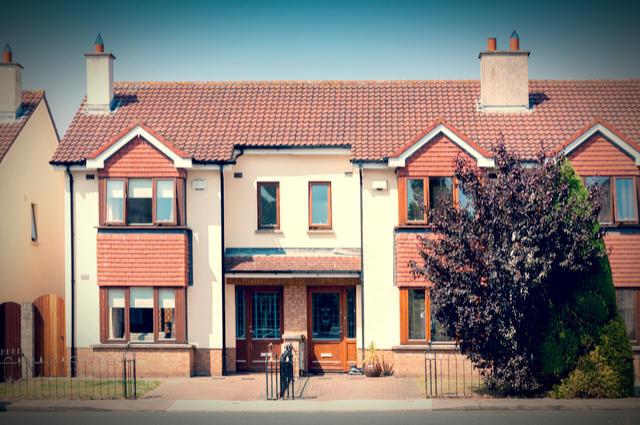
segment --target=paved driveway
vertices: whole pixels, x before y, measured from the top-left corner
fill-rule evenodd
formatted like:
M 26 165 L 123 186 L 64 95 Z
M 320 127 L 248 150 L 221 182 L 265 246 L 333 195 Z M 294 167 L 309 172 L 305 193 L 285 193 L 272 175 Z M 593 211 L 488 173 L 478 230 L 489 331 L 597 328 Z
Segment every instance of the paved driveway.
M 421 390 L 419 378 L 399 378 L 393 377 L 367 378 L 363 376 L 354 376 L 338 374 L 304 376 L 295 382 L 296 397 L 308 400 L 352 400 L 356 399 L 365 400 L 392 400 L 423 399 L 425 394 Z M 144 398 L 151 398 L 169 400 L 215 400 L 252 401 L 265 399 L 265 379 L 264 374 L 239 374 L 221 377 L 169 378 L 155 390 L 147 394 Z

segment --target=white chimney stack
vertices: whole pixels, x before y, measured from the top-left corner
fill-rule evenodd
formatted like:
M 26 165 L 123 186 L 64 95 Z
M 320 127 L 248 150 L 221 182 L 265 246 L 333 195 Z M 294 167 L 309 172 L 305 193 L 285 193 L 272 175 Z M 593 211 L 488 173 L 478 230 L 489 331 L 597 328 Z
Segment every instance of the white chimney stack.
M 5 120 L 15 120 L 18 111 L 22 103 L 22 84 L 21 77 L 22 67 L 19 63 L 14 63 L 11 49 L 8 43 L 4 49 L 2 56 L 2 63 L 0 63 L 0 119 Z
M 113 60 L 116 58 L 110 53 L 104 53 L 104 43 L 100 34 L 98 34 L 94 47 L 94 52 L 85 54 L 86 59 L 87 81 L 87 95 L 86 110 L 90 113 L 109 113 L 114 96 L 113 87 Z
M 488 46 L 486 51 L 481 52 L 479 56 L 481 64 L 481 84 L 480 109 L 484 112 L 513 113 L 529 111 L 529 92 L 528 63 L 529 51 L 520 50 L 518 34 L 514 31 L 510 38 L 510 50 L 497 50 L 497 43 L 495 38 L 488 39 Z

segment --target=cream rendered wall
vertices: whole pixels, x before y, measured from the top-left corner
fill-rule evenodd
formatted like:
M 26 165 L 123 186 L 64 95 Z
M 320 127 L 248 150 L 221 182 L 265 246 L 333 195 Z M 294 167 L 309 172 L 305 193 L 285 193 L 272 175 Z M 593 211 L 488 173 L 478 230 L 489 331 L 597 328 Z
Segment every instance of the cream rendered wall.
M 363 205 L 364 217 L 363 221 L 364 247 L 364 304 L 365 326 L 365 346 L 374 341 L 379 349 L 390 349 L 395 345 L 399 344 L 399 292 L 394 283 L 394 228 L 398 223 L 398 202 L 397 179 L 393 169 L 383 170 L 363 169 Z M 372 189 L 372 182 L 378 180 L 386 180 L 389 188 L 385 191 L 376 191 Z
M 360 248 L 359 220 L 359 181 L 357 169 L 350 163 L 348 155 L 246 154 L 239 157 L 236 164 L 225 170 L 225 230 L 226 247 L 335 248 Z M 308 232 L 308 185 L 310 181 L 331 181 L 333 232 Z M 280 189 L 280 232 L 257 233 L 257 185 L 258 181 L 278 181 Z M 243 172 L 243 178 L 234 178 L 234 172 Z M 348 177 L 344 172 L 352 172 Z
M 97 228 L 99 224 L 99 209 L 98 180 L 96 171 L 73 171 L 74 185 L 75 243 L 76 312 L 76 347 L 83 348 L 100 343 L 99 310 L 99 289 L 97 283 Z M 71 283 L 70 268 L 67 264 L 66 271 L 66 304 L 67 346 L 71 346 Z M 67 177 L 65 212 L 66 216 L 65 223 L 65 250 L 67 257 L 66 263 L 70 263 L 70 257 L 69 234 L 70 230 L 69 215 L 69 190 Z M 94 176 L 94 180 L 86 180 L 89 174 Z
M 64 298 L 64 176 L 50 167 L 49 162 L 58 144 L 58 138 L 44 99 L 32 114 L 0 164 L 0 301 L 29 302 L 42 295 L 52 293 Z M 36 204 L 36 216 L 38 239 L 36 243 L 31 243 L 31 203 Z
M 220 178 L 218 170 L 189 170 L 187 178 L 186 198 L 187 202 L 187 225 L 192 229 L 193 277 L 193 285 L 187 289 L 188 341 L 200 348 L 222 348 L 222 299 L 221 288 L 222 280 L 221 243 Z M 206 190 L 194 190 L 191 183 L 196 179 L 206 181 Z

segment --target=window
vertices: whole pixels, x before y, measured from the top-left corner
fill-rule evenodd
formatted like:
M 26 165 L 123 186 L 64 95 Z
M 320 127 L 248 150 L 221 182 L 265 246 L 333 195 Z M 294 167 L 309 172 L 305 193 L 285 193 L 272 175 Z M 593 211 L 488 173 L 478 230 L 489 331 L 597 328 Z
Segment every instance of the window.
M 329 229 L 332 227 L 331 206 L 331 182 L 311 182 L 309 185 L 309 229 Z
M 616 289 L 616 302 L 618 310 L 624 321 L 626 326 L 629 338 L 632 341 L 637 341 L 637 335 L 640 318 L 638 308 L 640 305 L 640 290 L 636 289 Z
M 152 224 L 153 220 L 152 212 L 153 192 L 151 179 L 130 179 L 128 183 L 127 206 L 127 223 L 132 224 Z
M 172 289 L 159 289 L 158 294 L 159 322 L 158 323 L 159 339 L 164 340 L 172 340 L 176 339 L 176 319 L 175 296 L 175 291 Z
M 109 223 L 124 223 L 124 180 L 119 180 L 109 179 L 106 183 L 106 214 L 105 221 Z
M 153 341 L 154 331 L 153 327 L 154 303 L 153 288 L 131 288 L 130 293 L 130 307 L 129 311 L 130 317 L 130 341 L 146 342 Z
M 174 213 L 175 199 L 174 180 L 158 179 L 160 180 L 156 180 L 156 222 L 163 223 L 175 223 Z
M 621 222 L 637 222 L 637 194 L 634 179 L 630 177 L 626 178 L 619 177 L 615 179 L 615 211 L 616 221 Z
M 450 341 L 443 329 L 441 324 L 436 320 L 431 308 L 428 289 L 422 288 L 400 288 L 401 340 L 401 344 L 425 344 L 431 342 L 446 342 Z
M 37 223 L 36 220 L 36 205 L 32 202 L 30 205 L 30 209 L 31 215 L 30 213 L 31 221 L 31 241 L 34 243 L 38 241 Z
M 473 205 L 471 199 L 463 190 L 460 186 L 456 186 L 457 190 L 458 201 L 458 205 L 460 209 L 465 210 L 471 214 L 473 214 L 474 210 Z
M 427 209 L 425 201 L 424 184 L 424 179 L 407 179 L 407 186 L 406 190 L 407 194 L 407 222 L 426 222 L 426 209 Z
M 446 200 L 453 201 L 453 179 L 450 177 L 429 177 L 429 208 L 434 209 L 440 208 Z
M 257 184 L 258 194 L 258 229 L 279 229 L 279 183 L 275 182 L 260 182 Z
M 244 289 L 240 287 L 236 287 L 235 295 L 236 307 L 236 339 L 245 339 L 245 322 L 244 293 Z
M 596 176 L 591 177 L 586 177 L 585 182 L 586 186 L 599 186 L 601 193 L 601 199 L 600 197 L 601 209 L 599 215 L 599 223 L 612 223 L 612 208 L 611 185 L 611 181 L 610 177 Z
M 426 314 L 425 289 L 408 289 L 408 296 L 409 297 L 408 306 L 409 315 L 408 322 L 408 340 L 426 340 Z
M 185 322 L 184 288 L 127 287 L 119 288 L 103 288 L 101 290 L 101 342 L 131 342 L 142 343 L 165 342 L 184 342 L 185 336 Z
M 108 330 L 109 340 L 121 340 L 125 339 L 125 290 L 121 289 L 111 289 L 108 293 Z

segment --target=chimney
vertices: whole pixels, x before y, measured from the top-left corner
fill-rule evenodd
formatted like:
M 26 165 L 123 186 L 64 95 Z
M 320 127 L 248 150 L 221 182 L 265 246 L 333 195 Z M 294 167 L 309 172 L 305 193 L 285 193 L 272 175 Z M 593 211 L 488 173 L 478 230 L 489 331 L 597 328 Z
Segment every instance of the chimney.
M 21 74 L 23 67 L 19 64 L 13 62 L 13 55 L 8 43 L 3 50 L 2 59 L 2 63 L 0 63 L 0 119 L 5 120 L 15 120 L 18 111 L 22 103 L 22 89 Z
M 99 33 L 94 44 L 94 52 L 85 54 L 86 59 L 87 81 L 87 96 L 86 109 L 88 113 L 101 114 L 110 112 L 113 99 L 113 60 L 116 58 L 110 53 L 104 53 L 104 41 Z
M 479 57 L 481 64 L 481 83 L 480 108 L 483 112 L 489 112 L 510 113 L 525 112 L 529 110 L 529 94 L 528 63 L 529 51 L 520 50 L 518 34 L 514 30 L 509 41 L 510 50 L 497 50 L 497 43 L 494 37 L 489 39 L 486 51 L 480 52 Z

